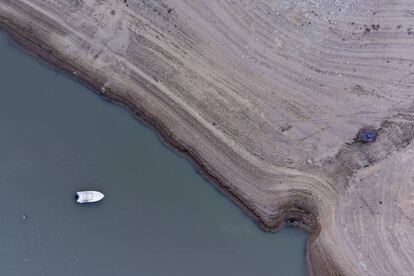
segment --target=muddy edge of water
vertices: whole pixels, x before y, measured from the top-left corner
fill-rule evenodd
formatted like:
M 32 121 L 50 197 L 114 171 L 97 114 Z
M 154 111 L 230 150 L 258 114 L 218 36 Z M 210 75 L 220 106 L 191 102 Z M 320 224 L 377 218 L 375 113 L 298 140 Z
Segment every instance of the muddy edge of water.
M 13 44 L 35 58 L 56 70 L 60 71 L 70 78 L 83 84 L 100 96 L 113 103 L 121 106 L 134 115 L 137 120 L 154 130 L 157 135 L 164 145 L 188 159 L 192 164 L 197 172 L 215 186 L 217 189 L 238 206 L 265 232 L 277 232 L 285 226 L 294 227 L 298 227 L 306 231 L 309 235 L 306 243 L 305 254 L 305 269 L 307 276 L 312 271 L 309 256 L 309 245 L 319 234 L 319 227 L 314 227 L 313 222 L 309 224 L 300 223 L 301 219 L 301 214 L 297 214 L 296 210 L 286 205 L 285 210 L 280 210 L 280 215 L 273 220 L 275 223 L 270 225 L 261 219 L 250 204 L 238 196 L 235 192 L 231 191 L 223 181 L 203 164 L 202 159 L 196 152 L 174 140 L 168 130 L 160 121 L 146 113 L 133 103 L 126 99 L 108 90 L 102 91 L 104 82 L 100 80 L 100 76 L 66 60 L 55 51 L 42 45 L 40 38 L 29 34 L 16 25 L 9 21 L 5 22 L 0 20 L 0 32 L 4 32 Z M 291 218 L 297 215 L 300 217 L 292 223 L 287 221 L 288 217 Z M 76 75 L 72 73 L 76 71 Z
M 266 232 L 275 232 L 279 230 L 286 224 L 301 228 L 309 232 L 311 228 L 303 224 L 289 224 L 285 221 L 285 217 L 280 217 L 274 225 L 269 225 L 260 218 L 250 206 L 250 204 L 242 199 L 234 192 L 228 189 L 222 180 L 212 172 L 203 164 L 202 159 L 197 153 L 173 139 L 168 130 L 161 122 L 145 113 L 128 100 L 106 90 L 104 94 L 102 90 L 103 82 L 99 80 L 99 76 L 94 75 L 94 74 L 67 62 L 54 51 L 43 47 L 36 37 L 28 37 L 12 27 L 8 21 L 7 25 L 0 21 L 0 30 L 4 31 L 15 45 L 34 57 L 43 62 L 64 73 L 69 77 L 80 82 L 105 99 L 126 108 L 130 113 L 134 114 L 135 118 L 149 127 L 154 129 L 161 141 L 171 149 L 190 160 L 198 173 L 207 179 L 212 183 L 223 193 L 230 198 Z M 285 213 L 291 213 L 288 209 Z M 77 74 L 72 74 L 75 70 Z

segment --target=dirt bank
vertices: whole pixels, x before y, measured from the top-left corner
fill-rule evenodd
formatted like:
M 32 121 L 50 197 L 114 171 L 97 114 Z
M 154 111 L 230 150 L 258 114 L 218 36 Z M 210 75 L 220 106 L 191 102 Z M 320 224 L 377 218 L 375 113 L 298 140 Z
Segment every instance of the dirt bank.
M 303 227 L 313 233 L 308 243 L 307 256 L 310 275 L 409 275 L 414 267 L 412 252 L 407 244 L 413 243 L 412 223 L 414 216 L 409 210 L 412 206 L 413 185 L 411 180 L 414 175 L 411 142 L 414 135 L 413 94 L 414 35 L 414 17 L 410 12 L 414 5 L 409 1 L 371 1 L 362 4 L 358 1 L 316 1 L 289 3 L 239 1 L 235 2 L 172 1 L 18 0 L 0 0 L 0 25 L 24 48 L 90 86 L 103 96 L 122 105 L 154 127 L 168 144 L 192 159 L 198 168 L 266 230 L 276 230 L 285 222 Z M 353 140 L 362 126 L 377 129 L 378 136 L 375 142 L 365 143 Z

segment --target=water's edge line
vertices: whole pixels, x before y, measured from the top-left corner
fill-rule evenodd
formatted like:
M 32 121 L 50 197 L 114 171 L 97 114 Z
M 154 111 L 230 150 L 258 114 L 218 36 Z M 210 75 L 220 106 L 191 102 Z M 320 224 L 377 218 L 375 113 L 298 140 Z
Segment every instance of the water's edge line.
M 62 72 L 67 76 L 76 81 L 84 85 L 100 96 L 113 103 L 121 106 L 134 115 L 137 120 L 154 130 L 157 135 L 162 142 L 166 146 L 187 159 L 191 162 L 197 172 L 211 183 L 224 195 L 229 198 L 247 214 L 263 231 L 270 232 L 276 232 L 286 225 L 285 218 L 286 214 L 293 213 L 288 206 L 279 212 L 280 216 L 272 220 L 272 225 L 267 224 L 246 201 L 235 192 L 230 190 L 219 177 L 209 170 L 207 165 L 203 164 L 202 160 L 195 151 L 192 151 L 172 138 L 168 129 L 158 120 L 146 114 L 141 110 L 132 102 L 114 93 L 102 93 L 101 89 L 103 85 L 97 78 L 94 78 L 93 73 L 81 70 L 70 63 L 56 56 L 56 51 L 42 47 L 27 35 L 19 32 L 9 25 L 12 23 L 9 20 L 7 23 L 0 21 L 0 31 L 4 32 L 16 46 L 33 57 L 37 60 Z M 312 275 L 309 252 L 308 248 L 310 243 L 319 236 L 320 229 L 314 229 L 310 230 L 306 225 L 298 224 L 297 226 L 307 231 L 310 235 L 306 244 L 305 255 L 305 267 L 307 274 Z M 79 73 L 74 75 L 74 71 Z

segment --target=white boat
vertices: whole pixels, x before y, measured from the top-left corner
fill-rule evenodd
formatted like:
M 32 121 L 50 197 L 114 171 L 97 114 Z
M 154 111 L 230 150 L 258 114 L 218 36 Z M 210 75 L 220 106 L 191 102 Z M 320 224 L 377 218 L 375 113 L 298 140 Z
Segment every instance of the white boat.
M 76 193 L 75 198 L 78 203 L 88 203 L 97 202 L 103 199 L 105 195 L 100 192 L 96 191 L 79 191 L 77 192 Z

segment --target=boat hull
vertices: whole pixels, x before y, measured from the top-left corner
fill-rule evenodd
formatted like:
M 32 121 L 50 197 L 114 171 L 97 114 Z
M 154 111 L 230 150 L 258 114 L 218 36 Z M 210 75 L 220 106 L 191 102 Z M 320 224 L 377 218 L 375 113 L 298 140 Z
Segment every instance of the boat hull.
M 85 203 L 92 203 L 100 201 L 104 198 L 104 194 L 100 193 L 102 192 L 94 191 L 79 191 L 77 192 L 76 193 L 75 198 L 77 202 L 82 204 Z

